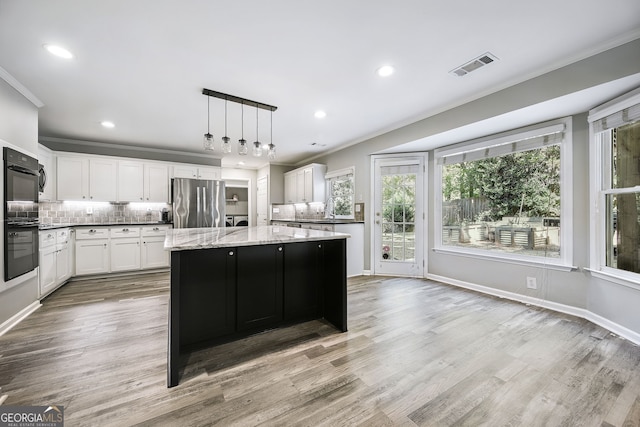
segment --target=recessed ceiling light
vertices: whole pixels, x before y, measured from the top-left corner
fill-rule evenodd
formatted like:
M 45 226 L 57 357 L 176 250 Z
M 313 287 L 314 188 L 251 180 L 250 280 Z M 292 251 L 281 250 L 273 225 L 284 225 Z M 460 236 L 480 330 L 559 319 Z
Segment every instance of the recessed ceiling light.
M 115 124 L 113 122 L 109 121 L 102 121 L 101 124 L 103 127 L 108 128 L 114 128 L 115 126 Z
M 321 110 L 319 110 L 315 112 L 314 116 L 319 119 L 325 118 L 326 116 L 326 112 Z
M 240 166 L 241 166 L 245 164 L 245 162 L 241 161 L 236 164 Z
M 73 54 L 69 51 L 66 49 L 62 47 L 57 45 L 45 44 L 43 47 L 50 53 L 54 55 L 65 59 L 69 59 L 73 58 Z
M 391 75 L 395 72 L 394 67 L 393 67 L 389 65 L 385 65 L 377 69 L 377 74 L 382 77 L 386 77 Z

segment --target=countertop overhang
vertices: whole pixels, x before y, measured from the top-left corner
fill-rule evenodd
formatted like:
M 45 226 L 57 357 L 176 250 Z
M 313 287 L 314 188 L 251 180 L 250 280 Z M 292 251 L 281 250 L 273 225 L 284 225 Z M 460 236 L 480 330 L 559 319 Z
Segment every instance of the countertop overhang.
M 168 230 L 165 238 L 164 249 L 174 251 L 229 247 L 263 245 L 271 244 L 344 239 L 351 237 L 348 233 L 330 232 L 318 230 L 295 228 L 283 226 L 257 226 L 255 227 L 200 228 L 172 229 Z

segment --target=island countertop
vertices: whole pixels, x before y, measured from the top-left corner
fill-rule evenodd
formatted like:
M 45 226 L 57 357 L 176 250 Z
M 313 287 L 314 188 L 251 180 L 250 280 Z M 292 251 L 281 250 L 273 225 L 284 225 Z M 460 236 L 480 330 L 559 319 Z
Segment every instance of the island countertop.
M 344 233 L 276 226 L 257 226 L 255 227 L 237 227 L 201 228 L 169 229 L 166 234 L 164 249 L 174 251 L 229 247 L 262 245 L 266 244 L 289 243 L 309 241 L 317 241 L 349 238 L 350 234 Z

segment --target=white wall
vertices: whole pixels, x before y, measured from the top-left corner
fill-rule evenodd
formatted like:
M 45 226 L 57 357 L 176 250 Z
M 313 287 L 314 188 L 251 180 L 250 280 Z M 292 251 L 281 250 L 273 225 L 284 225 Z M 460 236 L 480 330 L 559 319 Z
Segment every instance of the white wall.
M 12 87 L 0 78 L 0 140 L 5 141 L 20 150 L 33 155 L 37 154 L 38 112 L 37 107 L 24 97 Z M 14 316 L 37 301 L 38 282 L 36 277 L 14 286 L 0 293 L 0 334 L 2 331 L 2 325 Z M 0 256 L 0 274 L 4 274 L 3 256 Z M 0 176 L 0 183 L 4 178 Z M 4 200 L 4 194 L 0 199 Z M 4 241 L 4 235 L 1 240 Z

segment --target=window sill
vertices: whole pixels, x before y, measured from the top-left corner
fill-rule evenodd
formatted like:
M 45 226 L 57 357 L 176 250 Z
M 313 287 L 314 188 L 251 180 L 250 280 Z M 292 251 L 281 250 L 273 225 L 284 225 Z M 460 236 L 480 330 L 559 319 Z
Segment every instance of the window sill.
M 622 275 L 611 272 L 593 269 L 589 268 L 585 268 L 591 275 L 600 279 L 637 290 L 640 290 L 640 282 L 631 278 L 626 277 Z
M 440 247 L 432 249 L 434 252 L 439 253 L 461 256 L 470 258 L 479 259 L 518 265 L 534 267 L 541 267 L 553 270 L 563 271 L 567 272 L 577 270 L 579 267 L 564 264 L 558 259 L 541 258 L 541 261 L 534 258 L 524 258 L 508 257 L 496 254 L 488 254 Z

